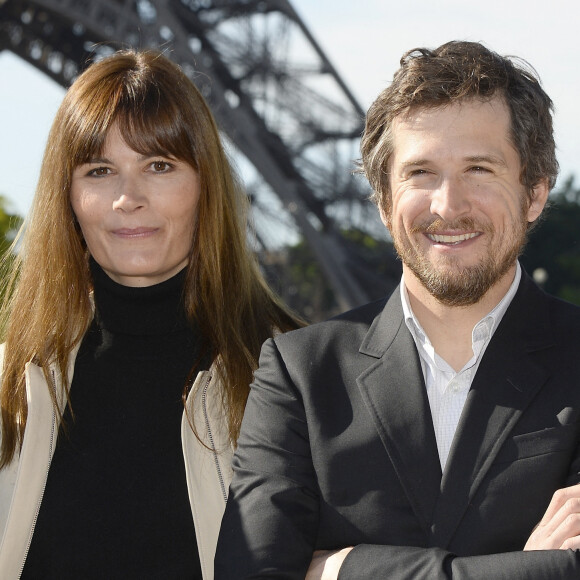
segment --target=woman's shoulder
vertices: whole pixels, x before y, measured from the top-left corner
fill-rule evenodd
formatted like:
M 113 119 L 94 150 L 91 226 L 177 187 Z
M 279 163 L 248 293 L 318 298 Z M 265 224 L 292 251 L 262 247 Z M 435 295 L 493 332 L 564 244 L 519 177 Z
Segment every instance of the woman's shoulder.
M 228 414 L 223 395 L 223 385 L 215 362 L 208 370 L 200 371 L 197 375 L 187 399 L 187 413 L 188 419 L 198 439 L 207 450 L 212 448 L 219 453 L 231 450 L 228 425 Z
M 193 413 L 196 419 L 206 422 L 210 420 L 221 422 L 226 422 L 227 412 L 224 405 L 223 384 L 217 362 L 214 362 L 209 369 L 198 372 L 190 390 L 190 394 L 188 397 L 188 411 Z

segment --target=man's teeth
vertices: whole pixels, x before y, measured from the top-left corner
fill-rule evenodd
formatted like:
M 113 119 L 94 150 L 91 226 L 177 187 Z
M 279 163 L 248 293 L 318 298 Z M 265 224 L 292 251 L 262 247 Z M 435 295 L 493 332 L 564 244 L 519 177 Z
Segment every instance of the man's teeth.
M 429 239 L 437 243 L 456 243 L 470 239 L 471 239 L 479 235 L 478 231 L 473 233 L 469 233 L 457 235 L 448 235 L 432 234 L 428 234 Z

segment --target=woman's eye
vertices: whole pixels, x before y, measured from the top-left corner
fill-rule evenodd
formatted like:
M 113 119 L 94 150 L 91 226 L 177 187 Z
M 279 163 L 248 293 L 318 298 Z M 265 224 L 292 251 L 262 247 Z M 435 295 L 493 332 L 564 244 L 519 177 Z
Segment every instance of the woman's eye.
M 98 167 L 89 171 L 87 175 L 92 176 L 98 177 L 106 175 L 110 173 L 110 169 L 106 167 Z
M 152 163 L 152 167 L 155 172 L 164 172 L 168 171 L 171 167 L 169 163 L 165 161 L 159 160 L 160 161 L 155 161 Z

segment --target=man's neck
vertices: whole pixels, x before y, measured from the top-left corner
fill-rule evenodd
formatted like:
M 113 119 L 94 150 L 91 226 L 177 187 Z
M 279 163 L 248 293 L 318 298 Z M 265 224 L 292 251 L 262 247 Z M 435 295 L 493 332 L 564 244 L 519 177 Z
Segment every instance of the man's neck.
M 403 277 L 409 298 L 410 305 L 415 316 L 428 337 L 436 353 L 444 359 L 456 371 L 460 371 L 473 355 L 472 346 L 472 332 L 474 327 L 479 321 L 496 307 L 508 291 L 513 281 L 516 270 L 516 263 L 513 267 L 493 285 L 483 297 L 477 303 L 467 306 L 449 306 L 441 303 L 430 294 L 414 275 L 411 271 L 403 266 Z

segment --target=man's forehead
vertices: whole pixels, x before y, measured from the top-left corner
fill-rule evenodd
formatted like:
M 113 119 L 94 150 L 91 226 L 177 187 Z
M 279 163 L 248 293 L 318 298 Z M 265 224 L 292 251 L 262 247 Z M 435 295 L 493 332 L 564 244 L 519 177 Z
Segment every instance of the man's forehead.
M 485 101 L 470 100 L 439 107 L 418 107 L 404 115 L 395 118 L 391 131 L 392 153 L 389 160 L 389 172 L 394 170 L 401 172 L 413 166 L 423 167 L 431 164 L 448 163 L 486 163 L 507 169 L 509 167 L 519 172 L 520 158 L 513 141 L 508 107 L 503 100 L 499 98 Z
M 398 153 L 400 149 L 424 151 L 430 148 L 442 148 L 447 149 L 468 148 L 467 154 L 474 156 L 483 154 L 494 146 L 503 149 L 507 146 L 513 148 L 509 111 L 503 100 L 461 102 L 439 107 L 427 107 L 417 108 L 394 119 L 391 132 L 394 155 Z
M 497 95 L 490 98 L 470 97 L 455 101 L 442 104 L 436 104 L 416 105 L 409 108 L 394 117 L 392 124 L 393 128 L 403 125 L 409 128 L 416 127 L 421 123 L 435 117 L 439 117 L 443 114 L 457 115 L 461 114 L 468 115 L 475 115 L 482 110 L 489 109 L 495 113 L 507 117 L 508 122 L 511 116 L 509 108 L 505 99 L 502 95 Z

